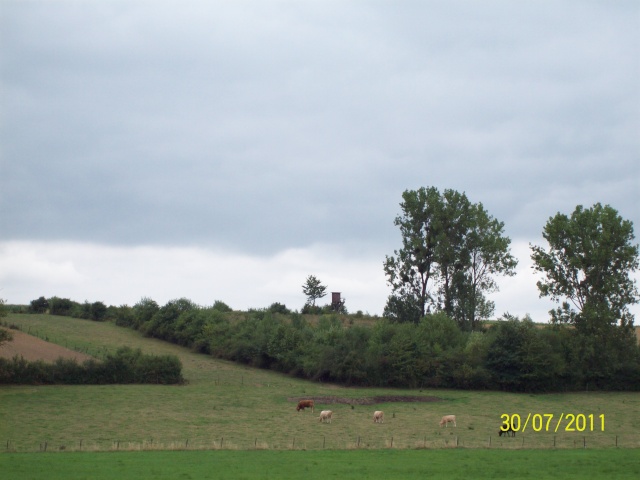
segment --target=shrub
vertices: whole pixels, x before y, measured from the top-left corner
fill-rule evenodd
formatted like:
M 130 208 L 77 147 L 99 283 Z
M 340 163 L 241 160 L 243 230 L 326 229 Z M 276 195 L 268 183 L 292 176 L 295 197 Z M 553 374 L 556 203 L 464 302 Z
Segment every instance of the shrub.
M 0 357 L 0 384 L 130 384 L 134 383 L 143 384 L 177 384 L 185 382 L 182 376 L 182 364 L 176 356 L 154 356 L 142 354 L 140 349 L 134 350 L 127 347 L 122 347 L 114 354 L 109 354 L 103 363 L 93 360 L 86 361 L 81 365 L 74 359 L 66 359 L 60 358 L 51 364 L 40 361 L 29 362 L 22 357 L 16 356 L 9 360 Z
M 45 313 L 49 307 L 49 303 L 47 299 L 43 296 L 42 296 L 37 299 L 30 301 L 29 311 L 30 313 L 41 314 Z

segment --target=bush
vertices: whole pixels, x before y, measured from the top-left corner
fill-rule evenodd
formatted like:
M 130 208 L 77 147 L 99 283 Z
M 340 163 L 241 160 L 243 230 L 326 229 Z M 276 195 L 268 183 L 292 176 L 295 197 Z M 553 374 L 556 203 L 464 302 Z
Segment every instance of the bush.
M 45 313 L 49 307 L 49 303 L 47 299 L 43 296 L 42 296 L 37 299 L 30 301 L 29 311 L 30 313 L 41 314 Z
M 286 306 L 286 305 L 275 302 L 268 308 L 268 311 L 272 313 L 278 313 L 287 315 L 291 313 L 291 312 Z
M 60 358 L 51 364 L 40 361 L 29 362 L 22 357 L 16 356 L 9 360 L 0 357 L 0 384 L 83 384 L 179 384 L 184 382 L 182 375 L 182 364 L 178 358 L 170 355 L 164 356 L 143 355 L 140 349 L 134 350 L 127 347 L 122 347 L 114 354 L 109 354 L 103 363 L 93 360 L 86 361 L 81 365 L 74 359 L 66 359 Z
M 49 313 L 52 315 L 66 316 L 70 316 L 73 308 L 79 304 L 66 298 L 53 297 L 48 300 L 49 306 Z
M 213 305 L 211 309 L 224 313 L 232 312 L 233 310 L 225 303 L 219 300 L 216 300 Z

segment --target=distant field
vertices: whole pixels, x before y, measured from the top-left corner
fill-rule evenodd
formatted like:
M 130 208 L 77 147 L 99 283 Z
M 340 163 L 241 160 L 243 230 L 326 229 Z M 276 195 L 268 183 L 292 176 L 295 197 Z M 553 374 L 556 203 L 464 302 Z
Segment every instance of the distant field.
M 0 347 L 0 357 L 10 359 L 17 355 L 22 357 L 29 361 L 42 360 L 46 362 L 52 362 L 61 357 L 67 359 L 75 359 L 79 362 L 93 358 L 89 355 L 69 349 L 60 345 L 49 342 L 17 330 L 10 330 L 13 340 Z
M 183 386 L 125 385 L 89 386 L 0 386 L 0 449 L 18 452 L 157 450 L 263 450 L 298 451 L 305 450 L 440 449 L 458 446 L 468 449 L 552 449 L 585 449 L 624 447 L 640 448 L 640 393 L 597 393 L 591 392 L 539 395 L 476 391 L 345 388 L 334 385 L 310 382 L 213 359 L 164 342 L 142 337 L 140 333 L 110 324 L 63 317 L 12 314 L 8 321 L 31 333 L 66 347 L 97 357 L 123 346 L 138 347 L 148 354 L 175 354 L 181 359 L 187 384 Z M 553 414 L 556 420 L 567 413 L 593 415 L 596 420 L 595 431 L 566 432 L 566 421 L 558 431 L 528 431 L 513 438 L 497 437 L 503 413 L 522 415 L 523 421 L 527 414 Z M 316 408 L 334 410 L 333 424 L 318 423 L 318 412 L 295 412 L 295 400 L 302 397 L 323 399 Z M 438 421 L 443 414 L 457 414 L 458 428 L 439 428 Z M 420 402 L 391 401 L 406 396 L 437 397 L 440 401 Z M 379 409 L 385 411 L 385 424 L 373 424 L 372 412 Z M 604 433 L 597 423 L 600 415 L 606 416 Z M 376 403 L 367 404 L 362 400 L 383 397 Z

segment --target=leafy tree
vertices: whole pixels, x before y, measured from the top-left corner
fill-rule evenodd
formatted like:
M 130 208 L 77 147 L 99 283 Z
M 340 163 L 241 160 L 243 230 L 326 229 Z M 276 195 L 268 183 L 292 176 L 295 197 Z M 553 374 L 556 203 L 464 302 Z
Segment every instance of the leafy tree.
M 574 325 L 579 334 L 604 334 L 610 327 L 619 325 L 631 333 L 634 318 L 627 306 L 637 303 L 639 299 L 635 281 L 630 278 L 630 274 L 639 268 L 638 245 L 633 245 L 634 236 L 632 222 L 623 219 L 614 208 L 597 203 L 591 208 L 577 207 L 570 217 L 560 213 L 549 219 L 543 230 L 543 236 L 550 246 L 548 251 L 542 247 L 530 245 L 535 269 L 546 277 L 536 283 L 541 297 L 549 297 L 556 302 L 565 299 L 562 306 L 550 312 L 553 323 L 568 323 Z
M 504 224 L 490 216 L 481 203 L 471 204 L 464 195 L 449 191 L 444 191 L 444 219 L 454 219 L 449 224 L 442 222 L 446 227 L 438 243 L 441 285 L 440 291 L 444 301 L 444 311 L 453 318 L 457 320 L 461 327 L 471 330 L 476 329 L 478 320 L 493 315 L 495 307 L 484 295 L 498 291 L 495 275 L 514 275 L 517 261 L 509 252 L 510 238 L 503 236 Z
M 107 306 L 103 302 L 97 301 L 92 303 L 90 307 L 90 319 L 97 321 L 103 321 L 107 314 Z
M 272 313 L 278 313 L 287 315 L 291 313 L 291 311 L 287 308 L 285 304 L 282 304 L 278 302 L 273 302 L 267 310 Z
M 455 319 L 464 329 L 476 329 L 478 319 L 489 317 L 493 312 L 493 303 L 485 299 L 485 294 L 496 291 L 498 287 L 493 277 L 498 274 L 513 275 L 517 262 L 509 252 L 510 239 L 503 236 L 503 224 L 489 215 L 481 204 L 472 204 L 465 195 L 453 190 L 446 190 L 441 194 L 435 187 L 423 188 L 416 191 L 405 191 L 400 205 L 403 213 L 395 218 L 395 224 L 400 227 L 403 245 L 401 249 L 394 252 L 396 256 L 387 256 L 383 266 L 393 292 L 384 311 L 391 317 L 408 314 L 407 320 L 416 322 L 427 313 L 427 305 L 431 305 Z
M 325 296 L 327 287 L 321 284 L 321 281 L 314 276 L 313 275 L 309 275 L 306 280 L 305 284 L 302 286 L 304 294 L 308 297 L 307 304 L 310 304 L 315 307 L 315 302 L 316 300 Z
M 402 237 L 402 249 L 394 251 L 395 256 L 387 256 L 384 263 L 384 271 L 393 290 L 391 298 L 396 305 L 400 302 L 407 302 L 419 307 L 419 318 L 425 315 L 426 302 L 432 301 L 428 287 L 430 281 L 435 274 L 436 256 L 435 251 L 437 239 L 440 229 L 437 223 L 438 216 L 436 209 L 440 202 L 440 194 L 436 188 L 432 187 L 428 189 L 422 188 L 417 191 L 406 191 L 402 194 L 404 201 L 400 204 L 403 214 L 396 217 L 394 224 L 399 227 Z M 393 310 L 401 310 L 396 306 Z
M 231 307 L 224 302 L 219 300 L 216 300 L 213 305 L 213 309 L 218 311 L 224 313 L 232 312 L 233 311 Z
M 29 309 L 30 313 L 36 313 L 40 314 L 45 312 L 49 307 L 49 303 L 47 299 L 43 296 L 42 296 L 37 299 L 31 301 Z
M 133 310 L 133 326 L 138 329 L 139 329 L 145 324 L 150 321 L 160 308 L 158 304 L 152 299 L 147 297 L 143 297 L 139 302 L 134 305 Z
M 79 304 L 67 298 L 60 298 L 54 296 L 48 300 L 50 315 L 69 316 L 71 313 L 73 308 Z

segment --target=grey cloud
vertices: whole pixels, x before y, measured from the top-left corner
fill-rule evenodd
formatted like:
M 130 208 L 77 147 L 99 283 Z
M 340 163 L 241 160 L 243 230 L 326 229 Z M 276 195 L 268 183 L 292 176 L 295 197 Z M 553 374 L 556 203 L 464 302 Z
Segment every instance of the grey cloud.
M 464 191 L 503 222 L 511 236 L 528 239 L 537 238 L 546 219 L 557 211 L 570 211 L 579 203 L 610 203 L 639 225 L 640 213 L 637 201 L 639 112 L 637 6 L 593 2 L 517 5 L 501 2 L 478 5 L 473 2 L 407 3 L 405 8 L 382 4 L 234 2 L 193 3 L 149 2 L 90 4 L 53 2 L 24 5 L 9 2 L 2 18 L 2 87 L 5 120 L 0 131 L 2 148 L 1 213 L 3 239 L 53 238 L 128 244 L 211 244 L 263 253 L 315 243 L 370 242 L 388 247 L 397 237 L 393 221 L 404 189 L 432 185 Z

